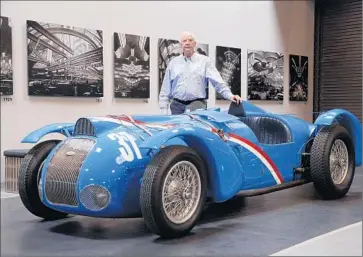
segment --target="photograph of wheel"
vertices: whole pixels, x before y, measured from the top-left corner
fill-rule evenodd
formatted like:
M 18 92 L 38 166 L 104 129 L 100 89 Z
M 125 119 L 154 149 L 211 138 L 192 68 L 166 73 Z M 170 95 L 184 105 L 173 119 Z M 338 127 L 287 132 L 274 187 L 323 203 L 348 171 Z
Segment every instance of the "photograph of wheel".
M 144 175 L 141 188 L 140 199 L 141 212 L 147 226 L 151 231 L 160 236 L 166 238 L 171 238 L 184 236 L 192 230 L 200 216 L 205 202 L 207 181 L 206 176 L 206 169 L 203 161 L 199 155 L 191 148 L 182 146 L 169 146 L 162 149 L 154 158 L 147 168 Z
M 353 180 L 355 171 L 355 158 L 354 143 L 352 138 L 348 131 L 343 127 L 339 125 L 332 125 L 321 129 L 314 140 L 311 151 L 311 157 L 310 164 L 312 180 L 315 188 L 320 196 L 324 199 L 328 200 L 341 198 L 345 196 L 349 190 Z
M 68 216 L 68 214 L 56 211 L 47 207 L 42 203 L 41 198 L 39 194 L 38 188 L 41 175 L 41 171 L 45 160 L 51 151 L 59 142 L 58 140 L 48 140 L 40 143 L 31 149 L 27 155 L 24 158 L 20 166 L 18 183 L 19 193 L 20 198 L 23 204 L 27 209 L 31 213 L 36 216 L 42 218 L 46 220 L 51 220 L 60 219 Z

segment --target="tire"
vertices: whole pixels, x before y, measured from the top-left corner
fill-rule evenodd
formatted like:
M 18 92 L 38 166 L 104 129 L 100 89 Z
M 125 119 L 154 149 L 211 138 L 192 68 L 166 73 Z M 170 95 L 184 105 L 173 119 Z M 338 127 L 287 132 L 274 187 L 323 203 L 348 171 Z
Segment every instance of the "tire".
M 344 197 L 350 189 L 354 177 L 355 169 L 355 150 L 353 141 L 348 131 L 343 127 L 339 125 L 325 126 L 319 131 L 313 143 L 311 150 L 310 164 L 312 181 L 317 192 L 323 199 L 328 200 L 338 199 Z M 334 155 L 337 146 L 342 148 L 341 155 L 338 160 L 336 159 L 335 163 L 330 163 L 330 157 Z M 339 181 L 333 178 L 334 168 L 342 177 Z M 344 166 L 344 160 L 348 161 L 345 167 L 340 167 Z M 340 166 L 335 166 L 338 162 Z
M 182 146 L 169 146 L 162 149 L 153 159 L 146 169 L 143 178 L 140 195 L 140 205 L 142 214 L 147 227 L 154 233 L 163 238 L 173 238 L 185 236 L 192 230 L 201 215 L 206 198 L 207 178 L 205 165 L 201 157 L 191 148 Z M 192 171 L 194 167 L 195 184 L 198 185 L 200 190 L 196 190 L 196 202 L 193 208 L 193 212 L 183 220 L 173 220 L 173 217 L 170 217 L 164 207 L 163 188 L 169 174 L 175 165 L 185 164 L 190 166 Z M 169 190 L 178 189 L 178 182 L 173 181 L 169 185 Z M 186 186 L 182 186 L 183 190 L 182 197 L 189 197 L 194 198 L 185 191 Z M 175 208 L 171 202 L 172 209 Z
M 19 191 L 19 195 L 22 202 L 25 207 L 29 212 L 38 217 L 42 218 L 46 220 L 54 220 L 58 219 L 65 218 L 68 214 L 56 211 L 45 206 L 42 202 L 39 195 L 38 186 L 40 175 L 41 168 L 44 161 L 51 151 L 59 142 L 58 140 L 48 140 L 50 141 L 45 141 L 38 144 L 32 148 L 22 161 L 19 173 L 18 185 Z

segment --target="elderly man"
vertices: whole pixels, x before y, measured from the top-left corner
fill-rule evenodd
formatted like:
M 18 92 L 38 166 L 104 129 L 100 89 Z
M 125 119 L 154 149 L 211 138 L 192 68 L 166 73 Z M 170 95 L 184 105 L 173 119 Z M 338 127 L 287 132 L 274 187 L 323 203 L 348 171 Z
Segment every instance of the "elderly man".
M 181 35 L 180 43 L 183 54 L 176 57 L 170 62 L 166 70 L 159 97 L 159 106 L 163 114 L 167 114 L 169 101 L 172 100 L 170 105 L 171 113 L 174 114 L 181 114 L 185 112 L 188 105 L 192 104 L 206 109 L 206 89 L 209 81 L 213 85 L 217 92 L 221 94 L 226 99 L 239 104 L 241 100 L 240 96 L 233 94 L 222 78 L 209 57 L 200 54 L 195 51 L 196 42 L 194 36 L 189 32 L 183 32 Z

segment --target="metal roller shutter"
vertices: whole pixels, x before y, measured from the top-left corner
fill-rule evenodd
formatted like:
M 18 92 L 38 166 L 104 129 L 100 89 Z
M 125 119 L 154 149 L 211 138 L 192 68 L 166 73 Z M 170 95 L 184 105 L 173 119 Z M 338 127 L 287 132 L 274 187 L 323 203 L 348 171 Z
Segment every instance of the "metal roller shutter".
M 334 108 L 343 108 L 349 110 L 358 117 L 362 121 L 362 0 L 331 1 L 316 1 L 315 12 L 316 17 L 315 30 L 315 74 L 314 111 L 319 112 Z

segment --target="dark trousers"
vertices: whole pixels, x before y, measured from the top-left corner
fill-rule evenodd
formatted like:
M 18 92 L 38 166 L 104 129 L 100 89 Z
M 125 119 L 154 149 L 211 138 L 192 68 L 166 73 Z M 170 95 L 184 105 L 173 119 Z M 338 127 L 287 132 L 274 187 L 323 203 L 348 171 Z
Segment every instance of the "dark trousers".
M 173 100 L 170 105 L 171 114 L 173 115 L 182 114 L 186 111 L 186 106 L 188 105 L 185 105 L 174 100 Z
M 177 101 L 173 99 L 170 105 L 171 114 L 174 115 L 182 114 L 186 112 L 186 110 L 192 111 L 196 109 L 203 109 L 207 107 L 206 102 L 202 101 L 196 101 L 189 104 L 188 105 Z

